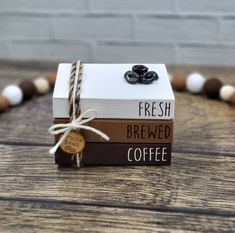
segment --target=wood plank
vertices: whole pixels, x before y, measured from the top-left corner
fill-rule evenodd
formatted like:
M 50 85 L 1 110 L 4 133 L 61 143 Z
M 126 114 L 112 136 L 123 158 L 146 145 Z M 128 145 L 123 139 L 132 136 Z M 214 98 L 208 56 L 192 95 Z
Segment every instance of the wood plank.
M 207 151 L 212 153 L 217 152 L 222 152 L 227 153 L 234 154 L 235 150 L 235 135 L 234 131 L 235 127 L 235 110 L 234 106 L 229 105 L 219 101 L 207 100 L 199 96 L 195 96 L 188 94 L 176 93 L 176 115 L 174 129 L 174 146 L 178 148 L 190 148 L 194 151 Z
M 170 208 L 192 208 L 196 211 L 198 209 L 204 209 L 215 212 L 226 211 L 234 213 L 235 207 L 235 198 L 234 194 L 235 186 L 235 157 L 225 156 L 173 153 L 171 166 L 157 167 L 85 167 L 79 170 L 57 170 L 53 159 L 48 156 L 48 147 L 19 146 L 15 146 L 0 145 L 0 152 L 1 156 L 0 163 L 0 197 L 11 198 L 18 197 L 36 199 L 45 199 L 95 204 L 111 204 L 119 206 L 145 206 L 151 208 L 159 207 Z
M 38 202 L 6 201 L 0 201 L 0 231 L 5 233 L 10 232 L 95 232 L 109 233 L 112 232 L 120 233 L 127 232 L 181 232 L 185 231 L 206 232 L 232 232 L 235 226 L 235 220 L 234 216 L 223 216 L 209 215 L 190 213 L 185 213 L 165 212 L 156 210 L 154 211 L 133 209 L 106 207 L 100 207 L 81 205 L 73 205 L 64 203 L 52 202 Z
M 44 144 L 48 145 L 53 143 L 53 136 L 49 135 L 48 130 L 49 126 L 53 124 L 52 111 L 52 94 L 47 95 L 38 97 L 28 102 L 26 102 L 19 106 L 10 109 L 8 113 L 3 113 L 5 114 L 0 115 L 0 135 L 4 135 L 4 137 L 0 138 L 1 143 L 15 143 L 31 144 L 29 143 L 38 144 Z

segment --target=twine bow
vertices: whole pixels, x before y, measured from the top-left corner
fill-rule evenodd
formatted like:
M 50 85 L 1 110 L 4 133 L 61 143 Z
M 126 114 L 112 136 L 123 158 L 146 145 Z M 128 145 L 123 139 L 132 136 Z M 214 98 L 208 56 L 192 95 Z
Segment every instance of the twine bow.
M 59 141 L 56 144 L 56 145 L 51 148 L 49 152 L 50 154 L 54 154 L 59 147 L 72 130 L 78 130 L 82 129 L 90 131 L 95 133 L 104 139 L 104 140 L 109 141 L 110 138 L 104 133 L 92 127 L 85 125 L 87 123 L 95 119 L 96 115 L 96 110 L 94 109 L 89 109 L 83 113 L 77 118 L 73 119 L 70 123 L 60 124 L 56 124 L 50 127 L 49 129 L 49 133 L 50 133 L 53 135 L 63 134 Z M 85 119 L 84 119 L 88 113 L 92 113 L 93 114 L 92 116 Z

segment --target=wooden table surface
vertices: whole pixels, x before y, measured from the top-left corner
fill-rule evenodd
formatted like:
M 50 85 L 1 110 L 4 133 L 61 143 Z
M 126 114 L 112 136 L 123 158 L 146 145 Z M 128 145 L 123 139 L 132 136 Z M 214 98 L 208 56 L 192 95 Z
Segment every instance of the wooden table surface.
M 235 232 L 235 108 L 223 102 L 208 100 L 200 96 L 195 96 L 185 93 L 176 93 L 176 111 L 172 165 L 163 167 L 85 167 L 79 170 L 72 170 L 68 169 L 58 170 L 54 162 L 54 158 L 49 156 L 48 151 L 54 140 L 48 133 L 48 128 L 52 123 L 51 94 L 36 98 L 18 107 L 13 108 L 7 113 L 0 115 L 0 232 L 138 232 L 176 232 L 187 231 L 210 232 Z M 56 63 L 44 63 L 10 62 L 0 61 L 0 89 L 10 83 L 16 83 L 24 79 L 34 79 L 39 75 L 43 75 L 56 69 Z M 208 77 L 215 75 L 227 83 L 235 84 L 235 68 L 175 66 L 167 66 L 172 73 L 188 73 L 195 70 L 203 73 Z

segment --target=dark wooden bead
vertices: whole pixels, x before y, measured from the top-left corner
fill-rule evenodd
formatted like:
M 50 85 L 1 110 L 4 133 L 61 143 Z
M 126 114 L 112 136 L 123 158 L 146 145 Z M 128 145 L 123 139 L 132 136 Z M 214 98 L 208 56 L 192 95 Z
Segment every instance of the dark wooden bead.
M 128 82 L 131 84 L 135 84 L 139 82 L 139 75 L 136 73 L 132 71 L 127 71 L 124 75 L 124 77 L 127 81 Z
M 146 66 L 142 65 L 136 65 L 132 67 L 132 71 L 138 74 L 138 75 L 142 75 L 146 73 L 148 70 L 148 68 Z
M 6 111 L 8 109 L 9 105 L 8 99 L 4 96 L 0 96 L 0 113 L 2 113 Z
M 37 92 L 36 88 L 33 82 L 29 80 L 26 80 L 22 81 L 19 85 L 19 86 L 23 93 L 23 96 L 24 100 L 28 100 L 34 96 Z
M 220 89 L 222 86 L 222 82 L 216 78 L 212 78 L 208 79 L 204 84 L 203 89 L 204 94 L 209 98 L 213 99 L 217 99 L 219 97 L 219 93 Z
M 146 73 L 142 76 L 141 77 L 140 82 L 141 80 L 141 83 L 145 84 L 149 84 L 153 82 L 153 81 L 158 79 L 158 77 L 157 73 L 153 71 L 150 71 Z

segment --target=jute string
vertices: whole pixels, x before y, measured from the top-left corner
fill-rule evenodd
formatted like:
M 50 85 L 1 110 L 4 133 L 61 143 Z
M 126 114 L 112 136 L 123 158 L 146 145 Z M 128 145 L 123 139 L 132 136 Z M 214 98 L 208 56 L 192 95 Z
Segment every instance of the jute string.
M 104 133 L 92 127 L 85 125 L 87 123 L 91 121 L 96 118 L 97 113 L 95 109 L 89 109 L 82 113 L 80 107 L 80 97 L 81 85 L 83 73 L 83 67 L 80 61 L 75 61 L 72 65 L 70 76 L 69 87 L 69 108 L 70 122 L 65 124 L 55 124 L 49 128 L 49 133 L 55 135 L 62 134 L 61 138 L 58 141 L 49 151 L 50 154 L 54 154 L 62 143 L 72 130 L 76 130 L 78 131 L 81 129 L 88 130 L 95 133 L 104 139 L 104 140 L 109 141 L 109 137 Z M 77 167 L 81 167 L 82 152 L 76 154 L 72 154 L 77 163 Z M 87 117 L 88 114 L 91 114 L 91 116 Z

